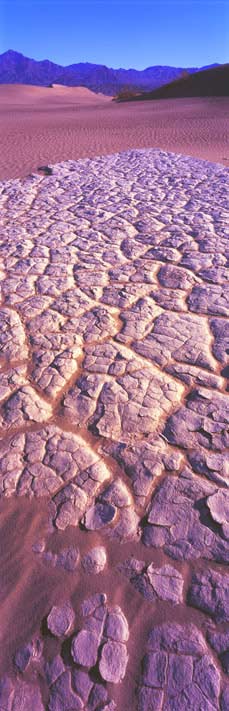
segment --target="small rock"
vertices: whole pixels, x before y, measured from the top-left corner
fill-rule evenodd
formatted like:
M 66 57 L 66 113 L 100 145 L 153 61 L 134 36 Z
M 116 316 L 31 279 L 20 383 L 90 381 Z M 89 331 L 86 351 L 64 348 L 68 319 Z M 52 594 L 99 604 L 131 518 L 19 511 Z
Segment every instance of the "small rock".
M 220 689 L 220 675 L 218 670 L 212 662 L 210 655 L 206 654 L 199 660 L 195 662 L 194 667 L 193 681 L 197 684 L 206 697 L 212 702 L 217 702 L 219 697 Z
M 106 556 L 106 552 L 105 547 L 99 546 L 92 549 L 85 555 L 82 561 L 82 565 L 84 570 L 87 574 L 99 574 L 104 568 L 106 564 L 107 557 Z
M 163 692 L 158 689 L 154 689 L 147 686 L 142 686 L 138 693 L 138 711 L 161 711 L 163 707 Z
M 97 636 L 100 641 L 102 636 L 104 625 L 104 624 L 107 612 L 105 607 L 100 607 L 102 608 L 97 608 L 93 615 L 89 617 L 85 620 L 85 624 L 84 629 L 86 629 L 92 632 L 97 635 Z
M 83 629 L 79 632 L 77 636 L 73 638 L 71 649 L 72 656 L 75 662 L 79 664 L 88 668 L 93 667 L 96 663 L 98 654 L 99 638 L 97 634 L 92 631 Z
M 125 675 L 128 658 L 126 648 L 124 645 L 117 642 L 110 641 L 104 644 L 102 649 L 101 658 L 99 664 L 99 668 L 102 678 L 106 681 L 115 683 L 119 683 L 123 679 Z
M 65 530 L 69 526 L 76 526 L 78 523 L 80 517 L 80 513 L 78 509 L 74 507 L 74 505 L 69 501 L 61 505 L 57 516 L 55 522 L 56 527 L 60 530 Z
M 51 686 L 65 670 L 65 667 L 62 659 L 60 655 L 56 655 L 50 662 L 46 662 L 45 667 L 45 673 L 47 682 L 49 686 Z
M 188 594 L 190 604 L 213 616 L 217 622 L 222 622 L 229 621 L 229 576 L 225 574 L 221 574 L 211 569 L 205 571 L 199 572 L 193 575 L 191 585 Z
M 169 652 L 191 655 L 198 655 L 206 652 L 207 646 L 202 634 L 193 624 L 179 625 L 181 624 L 164 623 L 153 628 L 149 634 L 147 647 L 151 651 L 165 650 Z
M 80 554 L 79 556 L 79 549 L 73 546 L 70 547 L 65 549 L 58 554 L 57 557 L 56 565 L 62 567 L 66 570 L 70 572 L 74 572 L 78 566 Z
M 168 690 L 168 697 L 167 702 L 165 707 L 166 711 L 190 711 L 190 709 L 198 709 L 198 711 L 215 711 L 219 709 L 218 704 L 217 707 L 210 702 L 208 700 L 199 688 L 195 683 L 191 683 L 191 684 L 184 686 L 180 694 L 175 695 L 171 697 Z
M 65 671 L 56 681 L 52 686 L 49 701 L 48 707 L 49 711 L 80 711 L 85 707 L 80 697 L 76 695 L 72 688 L 71 683 L 71 675 L 70 671 Z
M 123 573 L 126 577 L 130 579 L 135 578 L 136 575 L 140 575 L 144 570 L 145 566 L 145 562 L 134 558 L 133 557 L 129 559 L 127 559 L 122 563 L 117 566 L 118 570 Z
M 229 495 L 227 491 L 219 490 L 218 492 L 212 495 L 207 498 L 207 505 L 210 511 L 213 520 L 220 524 L 228 524 L 229 520 Z
M 44 562 L 50 566 L 55 567 L 57 563 L 57 554 L 53 553 L 51 552 L 53 551 L 45 551 L 43 554 L 42 559 Z
M 150 652 L 144 657 L 143 664 L 143 684 L 152 687 L 163 688 L 166 680 L 167 655 L 163 652 Z
M 102 500 L 110 503 L 119 508 L 125 507 L 126 506 L 130 506 L 132 502 L 132 498 L 129 491 L 127 487 L 120 477 L 113 481 L 103 493 L 100 497 Z
M 74 611 L 69 602 L 68 602 L 61 606 L 53 606 L 48 616 L 47 621 L 48 628 L 53 635 L 57 637 L 65 636 L 69 633 L 71 629 L 75 619 L 75 615 Z
M 158 596 L 162 600 L 169 601 L 177 604 L 182 601 L 183 586 L 184 582 L 181 574 L 178 570 L 173 567 L 169 565 L 165 565 L 158 569 L 154 568 L 153 563 L 147 568 L 147 575 L 154 590 Z
M 182 692 L 184 688 L 188 686 L 192 682 L 193 668 L 193 661 L 191 656 L 179 656 L 171 654 L 169 657 L 168 674 L 168 678 L 167 682 L 168 686 L 168 692 L 169 696 L 176 696 Z
M 207 635 L 208 641 L 213 649 L 219 654 L 228 650 L 229 648 L 229 629 L 222 632 L 220 632 L 209 630 Z
M 105 593 L 98 593 L 94 595 L 93 595 L 82 603 L 81 607 L 83 616 L 87 616 L 90 615 L 98 608 L 105 605 L 107 601 L 107 597 Z
M 32 549 L 34 553 L 40 554 L 40 553 L 44 552 L 45 548 L 45 541 L 42 539 L 37 541 L 32 545 Z
M 32 657 L 32 649 L 30 644 L 29 644 L 17 650 L 17 651 L 15 655 L 14 660 L 16 667 L 22 672 L 24 672 L 29 665 L 31 661 Z
M 73 669 L 72 676 L 72 682 L 73 688 L 81 698 L 82 699 L 85 704 L 88 700 L 89 695 L 93 686 L 93 683 L 90 678 L 87 672 L 77 669 Z
M 117 512 L 116 507 L 110 504 L 104 503 L 97 503 L 89 509 L 83 518 L 83 522 L 85 526 L 88 530 L 98 530 L 104 527 L 113 522 L 116 516 Z
M 108 694 L 107 690 L 102 684 L 96 683 L 93 688 L 90 694 L 89 701 L 89 707 L 90 711 L 94 711 L 101 708 L 104 709 L 103 703 L 104 704 L 106 704 L 108 698 Z
M 129 637 L 129 629 L 127 621 L 121 609 L 117 606 L 115 609 L 108 613 L 106 621 L 104 633 L 108 637 L 115 641 L 120 642 L 126 642 Z
M 120 510 L 118 523 L 109 531 L 109 536 L 117 539 L 120 541 L 124 541 L 130 539 L 137 540 L 139 536 L 139 532 L 138 528 L 140 519 L 132 507 L 126 508 L 122 507 Z

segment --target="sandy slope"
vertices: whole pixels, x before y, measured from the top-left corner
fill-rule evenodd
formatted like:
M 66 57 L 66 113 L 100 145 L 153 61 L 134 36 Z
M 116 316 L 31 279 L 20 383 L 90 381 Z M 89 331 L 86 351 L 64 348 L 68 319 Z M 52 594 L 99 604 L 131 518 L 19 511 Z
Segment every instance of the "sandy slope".
M 56 103 L 65 105 L 81 103 L 98 103 L 98 100 L 105 103 L 111 99 L 103 94 L 97 94 L 85 87 L 70 87 L 63 85 L 54 84 L 48 87 L 33 86 L 20 84 L 4 85 L 3 83 L 0 87 L 0 94 L 1 106 L 13 106 L 26 105 L 34 108 L 42 103 L 47 107 L 51 106 Z
M 108 97 L 94 94 L 85 88 L 57 87 L 49 88 L 21 86 L 7 86 L 1 85 L 0 93 L 0 179 L 26 176 L 41 165 L 53 163 L 63 160 L 107 154 L 131 148 L 156 147 L 166 150 L 182 153 L 228 165 L 229 156 L 227 144 L 228 123 L 227 119 L 229 102 L 228 98 L 215 98 L 173 99 L 125 104 L 116 104 Z

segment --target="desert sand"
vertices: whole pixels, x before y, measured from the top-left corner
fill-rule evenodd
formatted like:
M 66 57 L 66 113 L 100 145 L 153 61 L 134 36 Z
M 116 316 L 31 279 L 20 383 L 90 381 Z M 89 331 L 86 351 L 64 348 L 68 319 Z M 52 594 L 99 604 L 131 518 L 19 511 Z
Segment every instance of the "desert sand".
M 41 174 L 0 182 L 1 230 L 0 387 L 0 550 L 1 578 L 0 711 L 110 711 L 227 711 L 228 703 L 229 542 L 228 523 L 228 367 L 227 194 L 228 171 L 222 165 L 155 149 L 129 150 L 94 159 L 71 160 L 52 165 L 48 176 Z
M 103 103 L 110 101 L 110 98 L 100 93 L 97 94 L 85 87 L 70 87 L 59 84 L 53 84 L 48 87 L 18 84 L 11 84 L 7 85 L 1 84 L 0 88 L 1 106 L 17 108 L 15 106 L 25 106 L 36 109 L 37 106 L 43 105 L 43 107 L 48 109 L 56 105 L 64 106 L 84 104 Z
M 85 88 L 54 87 L 50 88 L 10 85 L 0 85 L 0 179 L 23 177 L 37 170 L 39 166 L 56 163 L 63 160 L 93 157 L 133 148 L 155 147 L 221 163 L 228 166 L 229 161 L 228 144 L 228 118 L 229 98 L 210 98 L 174 99 L 117 104 L 108 97 L 94 94 Z

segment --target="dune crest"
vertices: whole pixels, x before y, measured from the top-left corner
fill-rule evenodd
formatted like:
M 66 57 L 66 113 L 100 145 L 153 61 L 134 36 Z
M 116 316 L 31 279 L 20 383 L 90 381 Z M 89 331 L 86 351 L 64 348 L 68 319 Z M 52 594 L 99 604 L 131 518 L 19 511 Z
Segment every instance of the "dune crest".
M 44 104 L 44 106 L 51 107 L 53 103 L 67 104 L 72 103 L 77 103 L 81 104 L 86 103 L 95 103 L 108 102 L 112 99 L 102 94 L 98 94 L 85 87 L 71 87 L 63 85 L 55 84 L 46 87 L 18 84 L 2 84 L 0 87 L 0 96 L 1 108 L 14 105 L 28 105 L 35 109 L 37 105 Z

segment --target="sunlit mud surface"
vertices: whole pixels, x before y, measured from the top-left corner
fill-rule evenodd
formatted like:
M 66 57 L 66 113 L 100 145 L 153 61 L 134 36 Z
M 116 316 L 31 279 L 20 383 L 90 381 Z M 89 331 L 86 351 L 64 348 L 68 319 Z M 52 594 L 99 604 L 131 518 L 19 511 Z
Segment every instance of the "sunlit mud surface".
M 132 150 L 104 157 L 59 163 L 43 173 L 0 183 L 1 224 L 0 401 L 1 654 L 0 711 L 185 711 L 228 711 L 229 689 L 226 682 L 229 671 L 229 576 L 227 570 L 229 555 L 228 434 L 229 404 L 227 384 L 229 351 L 227 251 L 227 171 L 223 166 L 157 150 Z

